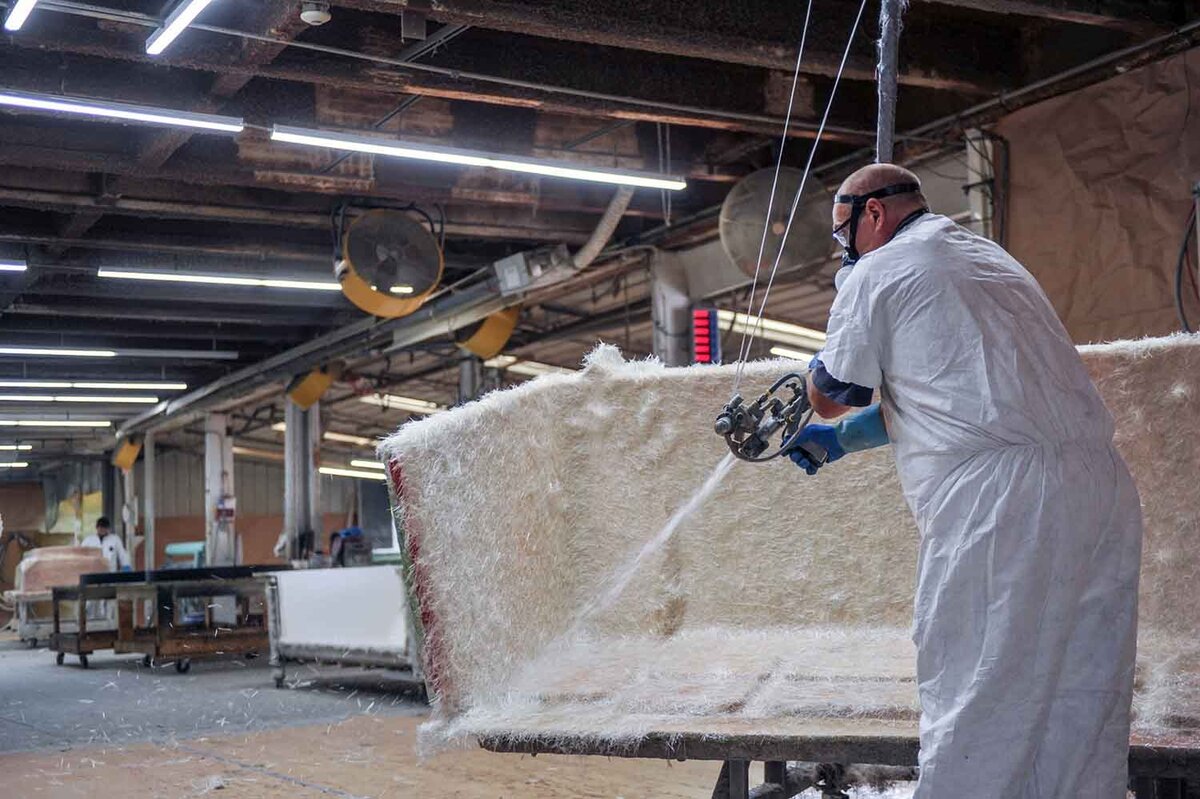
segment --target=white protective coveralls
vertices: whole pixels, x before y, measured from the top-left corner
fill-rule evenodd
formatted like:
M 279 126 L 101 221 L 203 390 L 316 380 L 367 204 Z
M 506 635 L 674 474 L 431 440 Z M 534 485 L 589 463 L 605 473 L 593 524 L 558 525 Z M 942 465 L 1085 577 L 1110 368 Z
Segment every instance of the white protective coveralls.
M 95 547 L 100 549 L 107 560 L 111 571 L 117 571 L 122 568 L 131 565 L 127 552 L 122 542 L 117 536 L 110 532 L 102 540 L 98 534 L 91 535 L 84 539 L 80 546 L 87 547 Z
M 1034 278 L 1002 248 L 938 215 L 925 214 L 855 265 L 833 303 L 822 361 L 833 379 L 879 389 L 900 479 L 920 532 L 914 626 L 920 705 L 920 778 L 914 799 L 1125 799 L 1142 528 L 1138 494 L 1125 464 L 1112 443 L 1114 424 L 1058 317 Z

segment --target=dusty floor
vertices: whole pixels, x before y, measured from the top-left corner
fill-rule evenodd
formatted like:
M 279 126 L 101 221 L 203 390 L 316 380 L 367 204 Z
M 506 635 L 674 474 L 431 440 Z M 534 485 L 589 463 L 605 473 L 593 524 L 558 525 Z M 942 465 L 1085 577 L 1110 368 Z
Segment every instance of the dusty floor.
M 210 794 L 233 799 L 434 797 L 452 799 L 709 799 L 719 764 L 550 756 L 499 755 L 477 750 L 448 752 L 421 762 L 414 751 L 417 729 L 428 713 L 423 703 L 379 674 L 333 671 L 296 670 L 294 688 L 277 691 L 263 662 L 196 663 L 186 676 L 169 669 L 144 669 L 136 658 L 98 653 L 86 671 L 73 663 L 57 668 L 51 653 L 0 642 L 0 799 L 33 797 L 107 799 L 194 797 Z

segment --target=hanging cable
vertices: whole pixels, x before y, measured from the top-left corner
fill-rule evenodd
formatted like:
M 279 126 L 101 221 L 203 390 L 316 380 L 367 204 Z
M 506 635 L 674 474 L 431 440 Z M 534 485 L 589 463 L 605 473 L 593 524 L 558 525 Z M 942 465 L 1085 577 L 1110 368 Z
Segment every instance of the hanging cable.
M 774 260 L 757 314 L 752 326 L 748 326 L 746 331 L 749 335 L 748 342 L 739 361 L 734 382 L 734 392 L 736 393 L 749 352 L 754 340 L 761 331 L 763 314 L 779 267 L 790 231 L 814 161 L 816 151 L 826 126 L 848 58 L 868 0 L 862 0 L 845 47 L 816 136 L 813 141 L 799 186 L 793 200 L 786 225 Z
M 747 317 L 752 313 L 754 297 L 759 277 L 773 210 L 778 181 L 781 170 L 784 151 L 787 141 L 801 67 L 812 10 L 813 0 L 809 0 L 804 20 L 785 117 L 784 129 L 780 139 L 774 174 L 765 217 L 759 251 L 755 263 L 755 270 L 747 303 Z M 742 368 L 748 352 L 748 329 L 744 329 L 740 345 L 734 384 L 735 393 L 741 377 Z

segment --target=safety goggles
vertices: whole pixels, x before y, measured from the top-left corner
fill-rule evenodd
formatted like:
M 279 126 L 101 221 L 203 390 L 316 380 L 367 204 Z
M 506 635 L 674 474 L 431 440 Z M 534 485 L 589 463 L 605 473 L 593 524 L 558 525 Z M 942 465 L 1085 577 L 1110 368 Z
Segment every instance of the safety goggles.
M 845 194 L 835 195 L 834 204 L 851 204 L 851 213 L 848 219 L 832 231 L 832 236 L 845 251 L 844 263 L 850 265 L 857 261 L 860 256 L 855 245 L 858 223 L 867 202 L 872 199 L 882 199 L 896 195 L 920 191 L 920 184 L 911 182 L 893 184 L 862 195 Z

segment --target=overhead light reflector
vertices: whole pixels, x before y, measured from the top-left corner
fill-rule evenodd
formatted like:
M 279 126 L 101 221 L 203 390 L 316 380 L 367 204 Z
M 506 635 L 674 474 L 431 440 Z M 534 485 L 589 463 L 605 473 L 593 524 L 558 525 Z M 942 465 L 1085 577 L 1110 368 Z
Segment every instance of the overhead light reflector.
M 12 260 L 2 259 L 0 262 L 0 272 L 23 272 L 27 271 L 27 262 L 20 260 Z
M 763 339 L 806 350 L 819 351 L 825 344 L 826 334 L 819 330 L 781 321 L 765 318 L 759 320 L 754 316 L 721 309 L 717 314 L 721 330 L 741 334 L 757 335 Z
M 672 190 L 686 189 L 686 182 L 677 177 L 611 170 L 602 170 L 560 162 L 528 158 L 513 158 L 454 148 L 392 140 L 376 136 L 366 136 L 280 125 L 273 125 L 271 138 L 276 141 L 347 151 L 467 166 L 487 167 L 504 170 L 570 179 L 621 185 Z
M 114 102 L 64 96 L 44 95 L 0 89 L 0 105 L 31 110 L 65 113 L 107 119 L 124 120 L 151 124 L 235 133 L 242 131 L 245 123 L 239 118 L 196 113 Z
M 268 288 L 277 288 L 330 291 L 340 291 L 340 284 L 335 281 L 318 281 L 293 279 L 256 278 L 225 275 L 212 275 L 166 272 L 150 272 L 104 269 L 97 271 L 97 277 L 149 281 Z
M 10 10 L 4 22 L 5 29 L 9 31 L 17 31 L 21 29 L 39 0 L 17 0 Z
M 148 55 L 159 55 L 187 28 L 213 0 L 180 0 L 158 29 L 147 39 L 145 48 Z
M 377 480 L 387 480 L 386 474 L 380 472 L 374 471 L 357 470 L 337 467 L 327 467 L 323 466 L 319 468 L 319 473 L 325 475 Z

